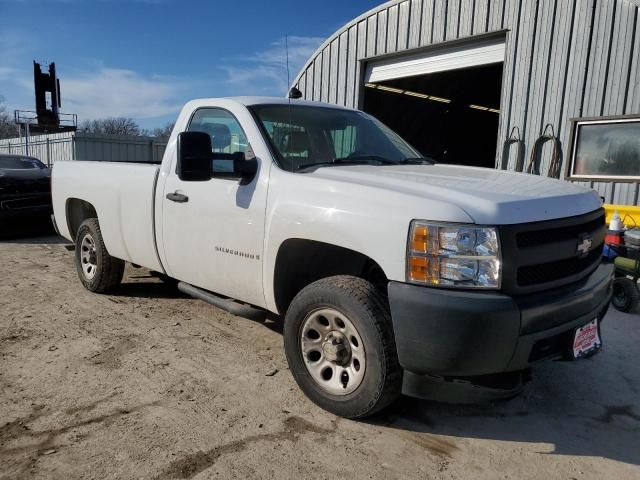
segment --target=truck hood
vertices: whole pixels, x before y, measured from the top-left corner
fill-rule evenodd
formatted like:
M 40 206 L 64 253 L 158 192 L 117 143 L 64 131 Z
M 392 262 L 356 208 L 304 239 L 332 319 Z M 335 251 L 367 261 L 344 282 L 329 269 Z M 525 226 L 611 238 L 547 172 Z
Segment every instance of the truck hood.
M 411 196 L 416 200 L 425 202 L 425 219 L 437 219 L 437 215 L 430 214 L 427 209 L 429 200 L 453 204 L 463 210 L 478 224 L 508 224 L 534 222 L 579 215 L 601 208 L 601 200 L 595 191 L 567 182 L 533 175 L 483 168 L 437 164 L 433 165 L 419 165 L 375 166 L 365 165 L 328 167 L 320 168 L 308 174 L 325 180 L 343 182 L 377 189 Z

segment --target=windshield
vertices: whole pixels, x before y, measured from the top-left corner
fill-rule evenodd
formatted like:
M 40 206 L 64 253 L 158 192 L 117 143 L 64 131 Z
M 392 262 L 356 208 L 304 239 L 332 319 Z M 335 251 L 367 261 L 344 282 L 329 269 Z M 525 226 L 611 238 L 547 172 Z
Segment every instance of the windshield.
M 0 156 L 0 169 L 43 169 L 47 167 L 44 164 L 38 160 L 34 158 L 24 157 L 10 157 Z
M 281 167 L 286 170 L 296 172 L 319 166 L 333 166 L 349 164 L 367 164 L 380 165 L 410 163 L 431 163 L 430 159 L 425 158 L 398 135 L 376 119 L 362 112 L 322 107 L 294 105 L 259 105 L 251 108 L 262 125 L 276 153 Z

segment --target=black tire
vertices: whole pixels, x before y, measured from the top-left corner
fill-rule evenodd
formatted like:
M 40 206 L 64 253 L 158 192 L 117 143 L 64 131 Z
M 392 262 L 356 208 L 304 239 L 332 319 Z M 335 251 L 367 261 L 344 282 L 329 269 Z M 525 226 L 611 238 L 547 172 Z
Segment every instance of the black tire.
M 625 277 L 614 278 L 613 287 L 612 305 L 618 310 L 624 312 L 630 312 L 636 309 L 640 301 L 640 291 L 638 288 L 637 283 L 630 279 Z
M 371 283 L 360 278 L 348 276 L 335 276 L 319 280 L 309 285 L 297 294 L 286 313 L 284 329 L 285 350 L 289 366 L 296 382 L 305 394 L 320 407 L 339 416 L 347 418 L 360 418 L 371 415 L 390 405 L 400 395 L 402 382 L 402 370 L 398 362 L 394 335 L 387 300 Z M 347 394 L 335 395 L 328 392 L 313 378 L 307 369 L 301 339 L 305 320 L 320 309 L 332 309 L 344 315 L 354 327 L 362 340 L 365 361 L 364 374 L 355 390 Z
M 124 261 L 110 256 L 104 244 L 97 218 L 91 218 L 84 221 L 78 229 L 76 236 L 76 241 L 75 256 L 78 275 L 84 287 L 93 292 L 98 293 L 107 293 L 117 287 L 121 282 L 123 275 L 125 265 Z M 90 263 L 90 268 L 85 260 L 87 255 L 91 256 L 91 261 L 96 263 Z M 87 248 L 88 239 L 91 239 L 93 246 L 93 250 Z M 87 252 L 92 250 L 91 254 Z M 84 270 L 88 268 L 89 272 Z

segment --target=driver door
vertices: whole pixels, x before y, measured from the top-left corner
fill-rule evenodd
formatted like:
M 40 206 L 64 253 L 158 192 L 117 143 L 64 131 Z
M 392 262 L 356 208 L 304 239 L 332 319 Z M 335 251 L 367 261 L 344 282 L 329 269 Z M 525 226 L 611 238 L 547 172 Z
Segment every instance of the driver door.
M 165 181 L 162 202 L 162 235 L 167 271 L 170 276 L 207 290 L 257 305 L 263 305 L 264 299 L 262 292 L 262 253 L 264 234 L 264 217 L 268 182 L 260 182 L 260 176 L 269 174 L 261 167 L 251 182 L 244 185 L 237 179 L 227 178 L 213 178 L 207 181 L 182 181 L 173 167 Z M 225 153 L 243 152 L 252 156 L 249 140 L 236 116 L 229 110 L 221 108 L 202 108 L 195 111 L 186 130 L 204 132 L 210 135 L 214 152 Z M 220 171 L 225 171 L 224 162 L 215 161 L 214 168 Z

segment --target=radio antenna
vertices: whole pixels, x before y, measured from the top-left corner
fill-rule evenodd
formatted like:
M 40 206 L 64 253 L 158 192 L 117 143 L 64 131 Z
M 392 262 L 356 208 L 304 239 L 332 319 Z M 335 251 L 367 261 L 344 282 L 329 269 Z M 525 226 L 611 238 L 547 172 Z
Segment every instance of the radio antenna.
M 291 88 L 290 87 L 290 81 L 289 60 L 288 39 L 288 35 L 285 35 L 285 39 L 286 59 L 287 81 L 287 89 Z

